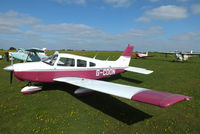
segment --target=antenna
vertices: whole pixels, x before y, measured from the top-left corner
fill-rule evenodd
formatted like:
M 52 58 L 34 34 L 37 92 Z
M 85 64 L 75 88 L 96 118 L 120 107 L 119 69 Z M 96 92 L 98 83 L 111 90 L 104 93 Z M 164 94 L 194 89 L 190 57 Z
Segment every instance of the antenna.
M 92 58 L 95 59 L 97 58 L 95 57 L 99 54 L 97 54 Z
M 110 57 L 110 56 L 106 59 L 107 62 L 108 60 Z

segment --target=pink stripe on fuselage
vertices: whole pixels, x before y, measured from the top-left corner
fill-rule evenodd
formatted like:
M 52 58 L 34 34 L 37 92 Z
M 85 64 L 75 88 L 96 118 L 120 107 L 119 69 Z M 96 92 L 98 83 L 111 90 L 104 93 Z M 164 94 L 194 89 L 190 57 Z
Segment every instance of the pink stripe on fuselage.
M 88 70 L 84 69 L 86 70 L 69 70 L 71 71 L 63 70 L 55 70 L 41 71 L 14 71 L 14 74 L 18 79 L 27 81 L 38 82 L 54 82 L 54 80 L 53 79 L 61 77 L 78 77 L 92 79 L 99 79 L 105 77 L 106 77 L 117 74 L 124 72 L 124 69 L 113 69 L 115 70 L 114 73 L 112 73 L 110 74 L 102 69 L 96 69 Z M 100 70 L 100 73 L 99 71 L 97 75 L 97 70 Z

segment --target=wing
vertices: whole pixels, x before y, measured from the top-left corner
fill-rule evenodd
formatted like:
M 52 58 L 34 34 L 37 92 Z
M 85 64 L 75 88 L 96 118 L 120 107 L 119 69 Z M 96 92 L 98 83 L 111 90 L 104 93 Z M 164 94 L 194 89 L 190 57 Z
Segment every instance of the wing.
M 54 79 L 54 81 L 64 82 L 67 83 L 81 87 L 96 91 L 112 95 L 128 99 L 146 103 L 151 104 L 162 107 L 168 107 L 178 102 L 191 99 L 191 97 L 186 96 L 177 94 L 165 93 L 166 92 L 155 91 L 143 88 L 136 87 L 124 85 L 102 81 L 89 79 L 73 77 L 62 77 Z
M 134 72 L 144 74 L 149 74 L 153 72 L 152 70 L 148 70 L 143 68 L 133 67 L 128 66 L 130 67 L 124 69 L 127 71 Z
M 178 52 L 158 52 L 161 54 L 176 54 Z
M 24 51 L 35 52 L 44 52 L 44 50 L 43 49 L 35 48 L 30 48 L 32 49 L 27 49 Z
M 184 53 L 182 54 L 189 55 L 200 55 L 200 53 Z

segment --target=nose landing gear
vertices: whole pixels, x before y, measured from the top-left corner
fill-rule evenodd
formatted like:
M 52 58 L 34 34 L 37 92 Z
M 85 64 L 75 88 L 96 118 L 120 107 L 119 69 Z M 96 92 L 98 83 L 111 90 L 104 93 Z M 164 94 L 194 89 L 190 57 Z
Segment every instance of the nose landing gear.
M 21 93 L 25 94 L 34 93 L 42 90 L 42 87 L 40 86 L 33 86 L 31 82 L 30 83 L 29 81 L 28 86 L 24 87 L 21 91 Z

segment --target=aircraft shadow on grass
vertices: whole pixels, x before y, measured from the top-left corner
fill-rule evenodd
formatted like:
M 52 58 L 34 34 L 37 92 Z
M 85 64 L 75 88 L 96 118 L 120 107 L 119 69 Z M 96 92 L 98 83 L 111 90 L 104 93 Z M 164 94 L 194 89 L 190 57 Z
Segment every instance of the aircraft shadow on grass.
M 152 117 L 152 115 L 150 115 L 131 106 L 123 102 L 112 96 L 105 94 L 97 92 L 95 92 L 92 94 L 87 96 L 79 97 L 75 96 L 74 94 L 74 90 L 80 87 L 78 87 L 68 84 L 56 82 L 57 83 L 44 83 L 42 84 L 43 88 L 43 91 L 54 90 L 54 89 L 59 90 L 61 90 L 67 92 L 82 102 L 87 104 L 90 106 L 99 110 L 105 114 L 106 114 L 128 125 L 131 125 L 138 122 Z M 137 79 L 132 81 L 136 81 L 137 83 Z

